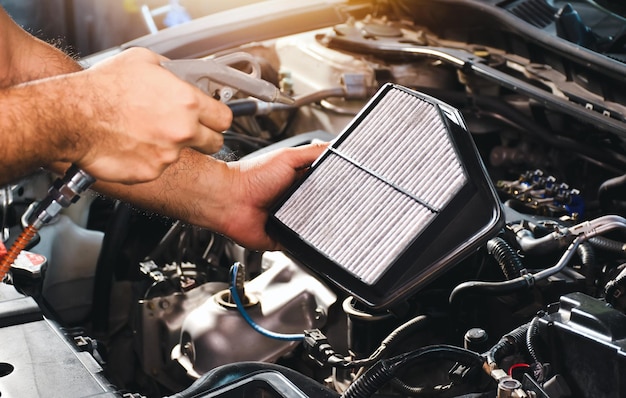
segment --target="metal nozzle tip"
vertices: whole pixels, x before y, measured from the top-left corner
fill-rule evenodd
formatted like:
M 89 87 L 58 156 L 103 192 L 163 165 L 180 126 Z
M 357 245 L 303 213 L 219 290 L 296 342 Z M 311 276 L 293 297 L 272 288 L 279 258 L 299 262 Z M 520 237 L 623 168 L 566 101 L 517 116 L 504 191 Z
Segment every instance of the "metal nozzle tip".
M 275 102 L 284 103 L 282 104 L 292 105 L 296 103 L 295 99 L 279 91 L 276 99 Z

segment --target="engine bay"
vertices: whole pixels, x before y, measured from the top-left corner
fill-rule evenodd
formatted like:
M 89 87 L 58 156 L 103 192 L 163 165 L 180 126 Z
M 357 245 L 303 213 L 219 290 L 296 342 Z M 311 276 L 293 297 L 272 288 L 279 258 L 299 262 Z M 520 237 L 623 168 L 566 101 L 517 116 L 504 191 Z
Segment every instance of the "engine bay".
M 260 77 L 296 100 L 292 105 L 253 100 L 240 91 L 228 103 L 235 117 L 217 158 L 232 161 L 319 140 L 331 142 L 329 151 L 277 206 L 267 229 L 287 248 L 276 252 L 250 251 L 214 232 L 162 217 L 90 191 L 46 225 L 16 262 L 0 290 L 0 334 L 6 342 L 0 362 L 0 391 L 4 396 L 219 397 L 620 397 L 626 395 L 626 250 L 626 81 L 623 6 L 611 1 L 497 0 L 297 1 L 271 0 L 213 14 L 84 58 L 86 66 L 131 46 L 144 46 L 173 59 L 213 59 L 245 52 L 260 72 Z M 44 198 L 55 177 L 44 171 L 0 190 L 3 242 L 9 248 L 22 230 L 28 209 Z M 377 108 L 390 90 L 410 94 L 409 105 Z M 395 208 L 394 195 L 372 189 L 381 180 L 414 202 Z M 327 164 L 339 152 L 367 176 Z M 353 150 L 349 141 L 369 127 L 374 134 Z M 316 183 L 316 169 L 325 175 L 323 194 L 305 184 Z M 418 107 L 424 101 L 442 122 L 432 123 Z M 436 152 L 449 144 L 450 159 Z M 232 64 L 247 73 L 248 63 Z

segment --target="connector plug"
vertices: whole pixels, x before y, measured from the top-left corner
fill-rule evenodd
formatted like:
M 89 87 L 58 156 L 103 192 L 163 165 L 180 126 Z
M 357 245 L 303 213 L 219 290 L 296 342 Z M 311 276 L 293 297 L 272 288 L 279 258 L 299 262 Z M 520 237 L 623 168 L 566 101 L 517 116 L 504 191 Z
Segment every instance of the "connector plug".
M 304 330 L 304 335 L 303 346 L 310 358 L 312 359 L 321 367 L 328 365 L 335 367 L 342 367 L 348 364 L 344 357 L 335 352 L 324 334 L 318 329 Z

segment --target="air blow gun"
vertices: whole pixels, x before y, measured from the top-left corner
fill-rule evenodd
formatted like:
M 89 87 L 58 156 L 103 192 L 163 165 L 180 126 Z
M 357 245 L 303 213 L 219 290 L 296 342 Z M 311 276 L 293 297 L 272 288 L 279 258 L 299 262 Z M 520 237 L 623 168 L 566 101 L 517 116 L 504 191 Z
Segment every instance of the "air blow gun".
M 294 99 L 284 94 L 274 85 L 260 78 L 261 72 L 260 66 L 253 56 L 247 53 L 238 52 L 215 58 L 164 61 L 160 64 L 183 80 L 196 86 L 208 95 L 220 101 L 225 103 L 232 99 L 239 91 L 243 93 L 267 102 L 278 102 L 286 104 L 294 104 Z M 76 202 L 80 198 L 80 194 L 87 190 L 96 180 L 74 164 L 66 172 L 63 178 L 57 179 L 49 190 L 46 198 L 39 203 L 28 218 L 28 225 L 17 238 L 6 255 L 0 261 L 0 281 L 3 280 L 20 253 L 28 244 L 40 228 L 58 215 L 61 210 Z M 230 66 L 236 64 L 246 64 L 251 72 L 247 73 Z

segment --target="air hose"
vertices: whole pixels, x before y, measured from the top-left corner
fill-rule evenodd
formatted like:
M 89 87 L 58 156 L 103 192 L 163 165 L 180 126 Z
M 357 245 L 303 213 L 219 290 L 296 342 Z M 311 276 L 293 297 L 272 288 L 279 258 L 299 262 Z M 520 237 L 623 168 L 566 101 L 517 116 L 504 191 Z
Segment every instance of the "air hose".
M 89 188 L 96 180 L 75 165 L 72 165 L 66 172 L 62 179 L 57 179 L 49 190 L 47 195 L 37 206 L 29 218 L 29 224 L 18 237 L 7 254 L 0 263 L 0 281 L 4 279 L 13 264 L 19 255 L 25 248 L 35 235 L 40 228 L 45 225 L 57 216 L 61 209 L 65 208 L 74 203 L 80 198 L 80 194 Z
M 25 228 L 15 241 L 7 253 L 2 259 L 0 263 L 0 281 L 4 280 L 8 272 L 15 261 L 19 255 L 25 248 L 35 235 L 37 232 L 37 228 L 31 224 Z

